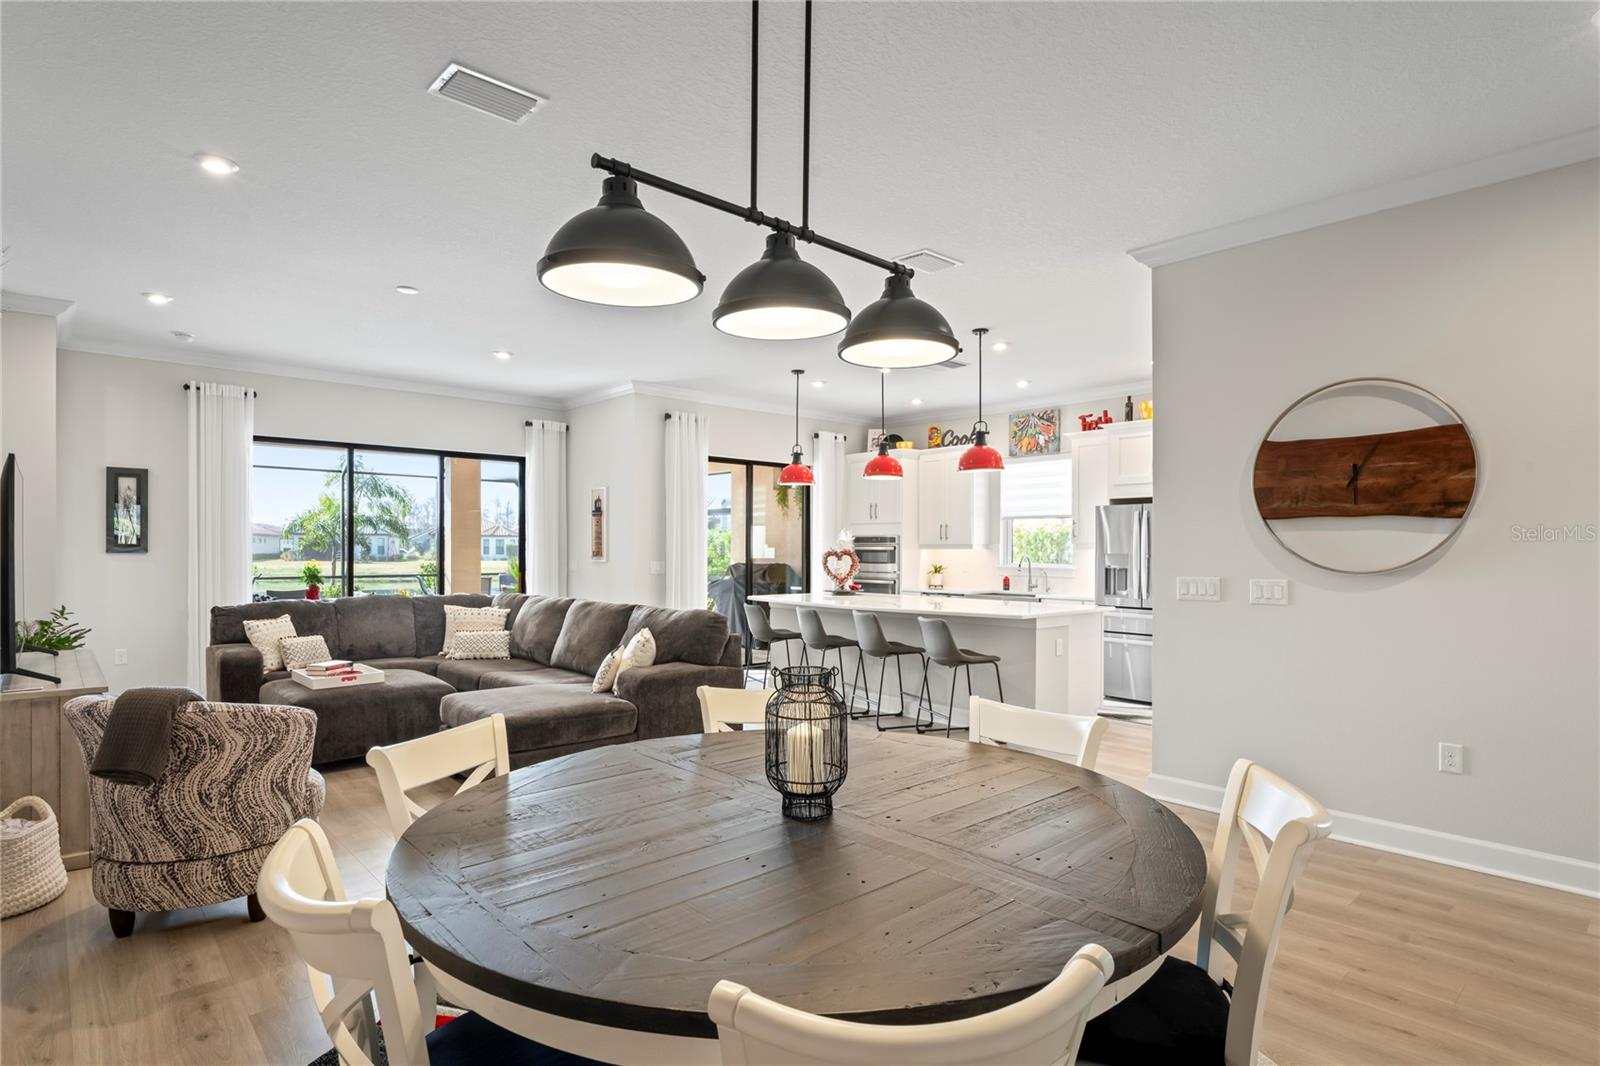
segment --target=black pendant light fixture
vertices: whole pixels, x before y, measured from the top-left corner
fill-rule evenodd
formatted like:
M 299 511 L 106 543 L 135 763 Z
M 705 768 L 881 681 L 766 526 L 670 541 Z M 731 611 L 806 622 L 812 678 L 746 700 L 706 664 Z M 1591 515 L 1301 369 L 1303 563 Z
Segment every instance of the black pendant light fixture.
M 734 277 L 726 288 L 711 318 L 717 330 L 749 339 L 811 339 L 837 333 L 849 323 L 850 313 L 834 283 L 818 268 L 799 259 L 793 233 L 780 231 L 769 234 L 763 256 Z M 809 189 L 812 3 L 807 0 L 805 7 L 805 30 L 801 233 L 809 229 Z M 759 5 L 752 3 L 750 204 L 757 205 L 758 145 Z
M 643 185 L 740 218 L 771 231 L 763 257 L 731 280 L 712 318 L 718 330 L 742 337 L 792 339 L 823 337 L 849 325 L 839 346 L 841 359 L 859 365 L 896 369 L 941 364 L 961 350 L 942 314 L 911 293 L 913 269 L 816 232 L 809 225 L 809 171 L 811 0 L 806 1 L 805 119 L 801 223 L 765 214 L 757 207 L 755 162 L 757 141 L 755 75 L 758 71 L 759 48 L 752 46 L 752 172 L 749 204 L 739 204 L 596 153 L 589 165 L 609 174 L 600 205 L 576 216 L 557 231 L 537 269 L 541 282 L 553 291 L 582 300 L 620 306 L 652 306 L 681 302 L 698 294 L 704 281 L 685 245 L 666 224 L 643 209 L 636 188 Z M 871 265 L 889 274 L 883 296 L 852 320 L 838 290 L 823 273 L 798 258 L 797 243 L 813 244 Z M 752 0 L 753 19 L 760 0 Z
M 598 204 L 569 220 L 552 238 L 536 270 L 541 283 L 553 292 L 587 302 L 618 306 L 659 306 L 680 303 L 699 295 L 705 281 L 685 243 L 670 226 L 643 208 L 634 180 L 624 176 L 606 177 Z
M 792 462 L 781 469 L 776 483 L 781 486 L 795 486 L 806 487 L 814 484 L 813 470 L 802 462 L 802 451 L 800 443 L 799 414 L 800 378 L 805 372 L 801 369 L 795 369 L 791 371 L 795 378 L 795 441 L 792 447 Z
M 947 320 L 933 307 L 913 294 L 908 273 L 891 273 L 887 279 L 882 296 L 856 314 L 839 345 L 838 354 L 845 362 L 870 367 L 901 369 L 931 366 L 949 361 L 959 353 L 960 347 Z
M 885 396 L 886 388 L 886 380 L 889 370 L 880 370 L 880 437 L 876 456 L 869 460 L 863 468 L 863 478 L 869 480 L 887 480 L 903 478 L 903 467 L 899 460 L 890 453 L 887 441 Z
M 978 412 L 973 427 L 973 442 L 959 458 L 958 471 L 977 473 L 999 471 L 1004 468 L 1004 461 L 999 451 L 987 443 L 989 430 L 982 416 L 982 360 L 983 338 L 989 329 L 982 327 L 971 330 L 978 337 Z

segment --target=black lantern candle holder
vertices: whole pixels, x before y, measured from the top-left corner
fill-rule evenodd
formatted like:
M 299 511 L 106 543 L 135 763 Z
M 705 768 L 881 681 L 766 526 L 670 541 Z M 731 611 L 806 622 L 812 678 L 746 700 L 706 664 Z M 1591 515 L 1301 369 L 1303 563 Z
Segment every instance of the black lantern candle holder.
M 839 689 L 840 669 L 802 666 L 777 669 L 778 688 L 768 700 L 765 715 L 765 767 L 767 779 L 782 797 L 783 816 L 803 821 L 815 821 L 832 815 L 832 796 L 843 785 L 847 772 L 848 711 Z

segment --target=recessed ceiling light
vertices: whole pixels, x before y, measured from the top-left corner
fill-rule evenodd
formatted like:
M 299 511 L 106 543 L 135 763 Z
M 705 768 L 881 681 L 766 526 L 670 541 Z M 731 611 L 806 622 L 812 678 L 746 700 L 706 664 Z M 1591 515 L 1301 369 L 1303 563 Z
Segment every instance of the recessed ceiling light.
M 186 342 L 193 342 L 194 336 L 191 332 L 180 330 L 171 330 L 171 335 L 178 340 Z
M 240 169 L 238 164 L 228 158 L 212 154 L 199 153 L 194 157 L 205 172 L 214 176 L 227 176 L 237 173 Z
M 1008 343 L 1004 341 L 998 341 L 993 346 L 993 350 L 996 352 L 1005 352 L 1009 347 Z
M 826 380 L 820 379 L 815 379 L 811 382 L 811 386 L 816 389 L 820 389 L 826 386 Z
M 507 350 L 496 350 L 491 353 L 495 359 L 502 361 L 506 361 L 512 358 L 513 353 Z
M 394 287 L 397 294 L 412 296 L 419 294 L 420 290 L 418 288 L 408 285 L 398 285 Z
M 1029 387 L 1031 383 L 1028 379 L 1019 379 L 1016 383 L 1017 388 L 1021 389 L 1025 389 Z
M 918 398 L 914 398 L 910 401 L 913 406 L 921 406 L 923 402 L 921 398 L 917 397 Z
M 143 298 L 148 302 L 157 306 L 164 306 L 173 302 L 174 298 L 164 293 L 151 291 L 142 293 Z

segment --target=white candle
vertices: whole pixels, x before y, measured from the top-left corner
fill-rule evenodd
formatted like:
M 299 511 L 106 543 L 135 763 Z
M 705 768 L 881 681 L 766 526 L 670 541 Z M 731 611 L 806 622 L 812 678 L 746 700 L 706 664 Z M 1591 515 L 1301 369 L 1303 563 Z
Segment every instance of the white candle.
M 786 730 L 785 737 L 787 768 L 786 775 L 790 790 L 798 794 L 821 792 L 824 778 L 824 752 L 822 728 L 817 725 L 808 723 L 792 726 Z

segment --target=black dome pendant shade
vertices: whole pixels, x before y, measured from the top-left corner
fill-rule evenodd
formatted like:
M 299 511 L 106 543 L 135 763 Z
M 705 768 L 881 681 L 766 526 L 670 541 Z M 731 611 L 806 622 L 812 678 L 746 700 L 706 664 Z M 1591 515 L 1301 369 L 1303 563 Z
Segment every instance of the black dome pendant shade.
M 722 332 L 745 338 L 783 340 L 816 338 L 838 333 L 850 322 L 850 312 L 836 286 L 820 269 L 799 259 L 792 234 L 775 232 L 768 236 L 764 256 L 738 273 L 727 286 L 713 314 L 713 324 Z
M 841 359 L 851 364 L 879 368 L 901 369 L 930 366 L 949 361 L 959 353 L 960 346 L 949 324 L 939 311 L 913 294 L 909 277 L 895 272 L 887 278 L 882 297 L 856 313 L 839 345 L 838 352 Z
M 681 303 L 700 294 L 705 278 L 698 270 L 686 245 L 671 227 L 642 207 L 634 180 L 614 175 L 605 179 L 599 204 L 573 217 L 554 234 L 536 270 L 543 286 L 561 295 L 588 302 L 616 306 L 659 306 Z

